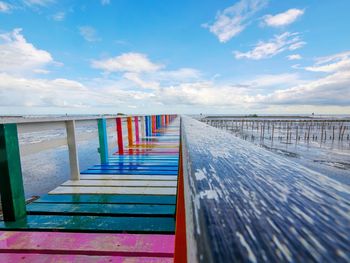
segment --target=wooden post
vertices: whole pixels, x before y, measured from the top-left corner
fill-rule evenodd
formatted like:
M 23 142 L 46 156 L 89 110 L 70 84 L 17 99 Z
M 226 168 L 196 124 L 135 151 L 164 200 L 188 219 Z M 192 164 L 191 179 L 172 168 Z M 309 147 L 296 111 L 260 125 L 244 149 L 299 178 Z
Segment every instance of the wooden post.
M 135 135 L 135 141 L 138 142 L 139 142 L 139 120 L 137 116 L 135 116 L 134 119 Z
M 101 164 L 107 163 L 108 161 L 108 145 L 107 136 L 106 119 L 98 119 L 98 125 L 99 143 L 99 147 L 98 152 L 99 150 Z
M 152 117 L 151 115 L 152 121 L 152 135 L 155 133 L 156 129 L 156 124 L 155 117 L 157 117 L 153 115 Z
M 144 138 L 145 136 L 145 116 L 141 116 L 141 138 Z
M 76 140 L 75 124 L 75 120 L 65 121 L 66 126 L 67 140 L 67 141 L 69 153 L 70 171 L 71 176 L 71 180 L 79 180 L 80 178 L 80 171 L 79 167 L 78 150 Z
M 120 117 L 119 117 L 117 118 L 116 119 L 117 136 L 118 149 L 118 153 L 121 155 L 125 154 L 124 153 L 123 144 L 123 140 L 122 125 L 122 121 Z
M 146 135 L 147 137 L 150 136 L 150 122 L 149 118 L 151 118 L 149 116 L 145 116 Z
M 185 209 L 184 186 L 183 169 L 182 150 L 181 141 L 180 145 L 179 154 L 180 154 L 179 163 L 177 198 L 176 211 L 176 217 L 175 240 L 175 246 L 174 259 L 174 263 L 187 263 L 187 253 L 186 230 L 186 218 Z
M 14 221 L 26 217 L 26 208 L 22 174 L 21 167 L 19 147 L 18 141 L 17 126 L 16 124 L 0 124 L 0 191 L 2 206 L 4 221 Z
M 133 138 L 132 123 L 132 117 L 127 117 L 127 121 L 128 137 L 128 143 L 129 147 L 132 147 L 133 145 Z

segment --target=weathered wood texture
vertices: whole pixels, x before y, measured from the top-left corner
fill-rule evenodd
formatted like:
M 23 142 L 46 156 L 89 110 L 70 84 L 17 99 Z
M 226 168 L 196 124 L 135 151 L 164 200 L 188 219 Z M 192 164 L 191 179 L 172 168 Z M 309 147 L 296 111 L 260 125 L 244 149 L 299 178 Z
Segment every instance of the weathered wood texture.
M 70 172 L 72 181 L 73 180 L 79 180 L 80 172 L 79 166 L 78 149 L 76 139 L 76 131 L 75 126 L 76 128 L 75 121 L 73 120 L 71 121 L 66 121 L 67 142 L 69 151 Z
M 106 125 L 107 127 L 106 120 L 107 119 L 98 119 L 98 125 L 99 143 L 99 149 L 100 159 L 101 163 L 106 163 L 108 160 L 108 151 L 107 130 Z
M 4 221 L 14 221 L 23 217 L 26 216 L 24 191 L 19 148 L 17 130 L 17 124 L 0 124 L 0 191 Z
M 127 256 L 168 257 L 172 257 L 174 248 L 174 235 L 144 234 L 120 234 L 88 233 L 73 233 L 51 232 L 36 232 L 0 231 L 0 259 L 3 252 L 11 253 L 24 253 L 47 254 L 74 254 L 102 256 Z M 98 261 L 101 262 L 110 262 L 108 261 Z
M 349 188 L 325 176 L 235 137 L 228 133 L 209 126 L 187 117 L 182 117 L 182 138 L 184 169 L 184 188 L 186 204 L 186 225 L 189 262 L 350 262 L 350 192 Z

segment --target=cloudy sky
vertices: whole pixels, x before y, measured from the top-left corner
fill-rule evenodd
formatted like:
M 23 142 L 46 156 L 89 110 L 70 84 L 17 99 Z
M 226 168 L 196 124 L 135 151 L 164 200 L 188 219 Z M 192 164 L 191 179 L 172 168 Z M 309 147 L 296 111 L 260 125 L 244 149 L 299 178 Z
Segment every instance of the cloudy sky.
M 11 0 L 0 0 L 0 114 L 93 113 L 171 113 L 283 113 L 350 114 L 350 0 L 295 0 L 291 1 L 271 0 L 166 0 Z

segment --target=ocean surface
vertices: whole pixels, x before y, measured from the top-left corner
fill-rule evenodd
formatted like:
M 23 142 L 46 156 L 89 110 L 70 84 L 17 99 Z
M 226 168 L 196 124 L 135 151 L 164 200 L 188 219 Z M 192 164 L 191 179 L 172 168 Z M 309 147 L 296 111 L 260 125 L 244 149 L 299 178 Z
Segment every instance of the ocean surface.
M 26 197 L 39 196 L 45 194 L 70 178 L 69 161 L 69 156 L 66 138 L 66 133 L 65 128 L 56 128 L 52 130 L 21 132 L 19 130 L 19 138 L 21 157 L 22 170 L 25 192 Z M 76 132 L 80 170 L 83 171 L 89 167 L 100 162 L 98 151 L 99 144 L 98 139 L 97 121 L 84 121 L 82 122 L 76 122 Z M 113 121 L 107 121 L 109 151 L 111 155 L 117 150 L 116 133 L 116 128 Z M 126 131 L 126 123 L 123 123 L 123 130 Z M 124 143 L 126 143 L 126 137 L 124 137 Z
M 278 117 L 274 116 L 270 117 L 248 118 L 253 122 L 242 122 L 239 117 L 227 116 L 211 116 L 201 120 L 205 122 L 212 119 L 211 125 L 222 129 L 243 140 L 249 141 L 257 146 L 268 150 L 277 155 L 283 156 L 308 168 L 321 173 L 333 179 L 350 186 L 350 118 L 347 114 L 342 116 L 337 115 L 333 116 L 323 116 L 300 118 L 296 116 L 290 116 Z M 347 120 L 347 122 L 337 121 L 333 121 L 338 119 Z M 317 123 L 311 121 L 316 119 L 321 121 Z M 311 129 L 308 128 L 311 124 Z

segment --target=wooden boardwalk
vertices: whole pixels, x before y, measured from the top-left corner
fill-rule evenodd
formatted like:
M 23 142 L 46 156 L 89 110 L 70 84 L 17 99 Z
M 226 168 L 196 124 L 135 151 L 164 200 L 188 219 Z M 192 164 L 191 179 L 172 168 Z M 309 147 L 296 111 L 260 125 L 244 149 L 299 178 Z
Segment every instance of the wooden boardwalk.
M 179 146 L 179 120 L 175 119 L 171 123 L 141 137 L 137 134 L 131 143 L 123 149 L 123 155 L 118 151 L 107 158 L 105 162 L 93 166 L 82 172 L 77 180 L 68 180 L 42 197 L 26 206 L 26 217 L 12 222 L 0 222 L 0 262 L 121 262 L 125 261 L 140 262 L 172 262 L 174 253 L 174 242 Z

